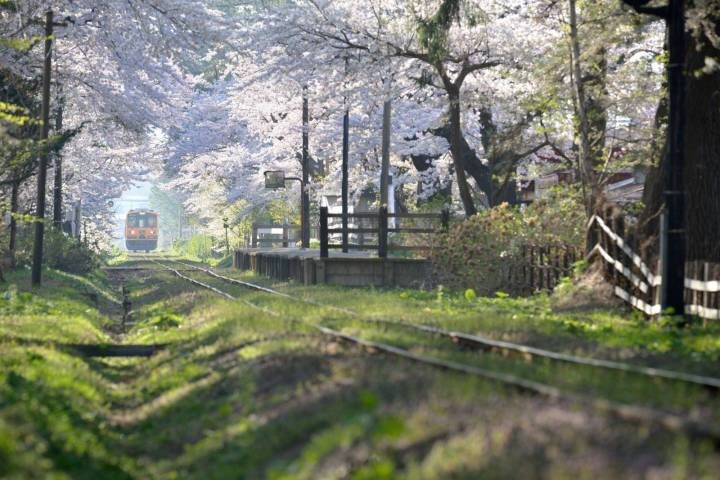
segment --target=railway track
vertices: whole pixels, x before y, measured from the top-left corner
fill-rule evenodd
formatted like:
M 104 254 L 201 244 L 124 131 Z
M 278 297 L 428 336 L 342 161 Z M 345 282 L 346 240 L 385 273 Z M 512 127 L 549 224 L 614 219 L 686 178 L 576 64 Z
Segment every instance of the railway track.
M 163 263 L 165 261 L 193 267 L 197 271 L 203 272 L 210 277 L 288 299 L 358 315 L 350 310 L 299 298 L 258 285 L 220 275 L 210 270 L 170 259 L 149 259 L 153 262 L 182 279 L 225 298 L 240 301 L 249 307 L 275 317 L 302 323 L 333 339 L 354 344 L 371 351 L 380 352 L 432 367 L 481 377 L 521 391 L 563 401 L 578 403 L 627 421 L 656 424 L 672 431 L 681 431 L 693 437 L 711 440 L 716 448 L 720 448 L 720 428 L 687 416 L 668 412 L 644 406 L 617 402 L 594 396 L 569 392 L 553 385 L 526 379 L 518 376 L 491 370 L 460 362 L 419 354 L 385 343 L 367 340 L 356 336 L 347 334 L 304 319 L 290 317 L 231 294 L 209 284 L 192 278 L 182 273 L 177 269 Z M 436 334 L 445 334 L 454 333 L 432 328 L 426 332 Z M 681 376 L 671 380 L 686 381 L 681 372 L 669 372 Z M 582 364 L 599 368 L 608 368 L 603 365 Z M 393 321 L 406 326 L 411 324 Z M 699 383 L 694 379 L 689 383 Z
M 495 350 L 566 363 L 631 373 L 655 379 L 661 379 L 698 385 L 716 392 L 720 390 L 720 378 L 711 377 L 664 369 L 635 365 L 621 362 L 577 356 L 538 348 L 527 345 L 497 340 L 462 332 L 451 331 L 427 325 L 416 324 L 385 318 L 369 317 L 353 310 L 297 297 L 280 292 L 273 289 L 218 274 L 210 269 L 175 260 L 169 260 L 175 263 L 203 272 L 212 277 L 228 283 L 235 284 L 290 300 L 336 311 L 366 322 L 383 323 L 423 332 L 447 338 L 454 343 L 486 350 Z

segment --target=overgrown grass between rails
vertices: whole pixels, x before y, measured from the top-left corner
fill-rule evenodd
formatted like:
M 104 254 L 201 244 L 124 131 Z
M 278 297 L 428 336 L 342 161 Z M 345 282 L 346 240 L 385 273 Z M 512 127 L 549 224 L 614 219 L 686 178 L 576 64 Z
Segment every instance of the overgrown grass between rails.
M 598 310 L 581 313 L 553 313 L 548 296 L 538 295 L 527 298 L 474 298 L 468 301 L 462 293 L 443 290 L 428 291 L 364 288 L 345 288 L 320 285 L 308 287 L 291 283 L 277 282 L 227 268 L 221 274 L 271 287 L 295 296 L 354 310 L 366 315 L 427 324 L 455 330 L 577 354 L 622 360 L 632 360 L 642 364 L 712 374 L 715 369 L 714 364 L 720 357 L 720 324 L 704 327 L 698 323 L 684 327 L 664 321 L 650 321 L 623 311 Z
M 517 356 L 506 357 L 475 351 L 463 351 L 448 339 L 400 326 L 365 321 L 334 311 L 319 309 L 313 305 L 295 304 L 290 300 L 282 298 L 273 298 L 262 292 L 238 291 L 239 287 L 235 287 L 236 295 L 253 302 L 269 306 L 288 318 L 300 318 L 312 323 L 321 323 L 334 329 L 372 340 L 388 343 L 417 353 L 478 366 L 493 371 L 506 373 L 552 385 L 579 394 L 592 394 L 619 402 L 644 404 L 671 410 L 684 414 L 693 409 L 696 413 L 702 411 L 716 422 L 720 419 L 720 400 L 702 387 L 669 381 L 659 381 L 644 376 L 540 359 L 528 362 Z M 221 281 L 200 272 L 188 273 L 201 281 L 227 289 L 229 285 L 220 285 Z

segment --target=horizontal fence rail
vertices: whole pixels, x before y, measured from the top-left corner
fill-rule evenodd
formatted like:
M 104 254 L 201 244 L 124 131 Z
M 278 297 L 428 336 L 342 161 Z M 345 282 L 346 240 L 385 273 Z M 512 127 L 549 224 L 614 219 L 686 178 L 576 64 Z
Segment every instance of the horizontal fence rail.
M 268 224 L 252 223 L 250 238 L 246 238 L 246 244 L 252 248 L 256 248 L 266 246 L 273 248 L 280 246 L 284 248 L 294 245 L 301 240 L 301 226 L 297 224 Z M 268 230 L 271 229 L 282 229 L 282 234 L 266 234 L 261 236 L 260 230 Z M 317 234 L 317 227 L 314 227 Z
M 331 249 L 341 249 L 345 252 L 352 250 L 376 250 L 379 258 L 386 258 L 389 250 L 404 251 L 425 251 L 430 249 L 430 245 L 398 245 L 390 243 L 390 234 L 409 234 L 413 235 L 436 234 L 448 231 L 450 220 L 449 209 L 436 213 L 389 213 L 386 207 L 382 207 L 376 212 L 358 212 L 345 214 L 339 213 L 329 213 L 328 207 L 320 207 L 320 258 L 327 258 Z M 412 226 L 408 227 L 398 226 L 400 220 L 407 221 L 421 220 L 426 221 L 436 221 L 441 226 L 438 228 Z M 347 225 L 350 219 L 357 221 L 357 226 L 341 228 L 330 227 L 329 222 L 333 219 L 338 219 Z M 332 234 L 341 234 L 343 239 L 341 244 L 331 243 Z M 349 234 L 355 234 L 358 238 L 358 243 L 352 243 L 348 241 Z M 365 243 L 365 234 L 372 236 L 371 243 Z M 396 222 L 390 223 L 390 219 L 396 219 Z
M 588 223 L 588 241 L 592 247 L 586 257 L 588 259 L 598 256 L 602 259 L 606 268 L 606 279 L 612 283 L 615 295 L 634 308 L 649 316 L 656 316 L 662 313 L 661 298 L 662 276 L 653 272 L 643 258 L 633 250 L 629 241 L 624 238 L 627 234 L 623 217 L 619 215 L 613 215 L 609 209 L 592 216 Z M 720 319 L 720 265 L 698 261 L 685 263 L 685 304 L 684 313 L 706 319 Z

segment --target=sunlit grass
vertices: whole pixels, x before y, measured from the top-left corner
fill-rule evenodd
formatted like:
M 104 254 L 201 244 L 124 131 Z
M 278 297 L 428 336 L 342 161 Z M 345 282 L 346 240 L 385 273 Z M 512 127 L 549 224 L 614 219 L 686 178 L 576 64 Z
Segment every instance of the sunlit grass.
M 572 403 L 559 403 L 526 395 L 493 382 L 369 353 L 321 336 L 311 325 L 320 324 L 429 355 L 546 381 L 570 390 L 689 412 L 702 407 L 704 417 L 715 415 L 716 405 L 697 390 L 576 368 L 461 350 L 444 340 L 397 327 L 389 327 L 218 282 L 197 271 L 183 273 L 233 293 L 239 300 L 227 300 L 184 282 L 165 270 L 142 270 L 114 279 L 110 273 L 77 278 L 49 272 L 41 290 L 30 289 L 27 272 L 12 273 L 0 296 L 0 478 L 263 478 L 286 479 L 343 478 L 479 478 L 548 471 L 555 477 L 599 478 L 638 476 L 652 470 L 679 477 L 701 477 L 718 466 L 717 457 L 703 445 L 650 426 L 628 424 Z M 469 300 L 452 292 L 311 287 L 281 284 L 224 269 L 224 273 L 269 285 L 291 294 L 356 310 L 364 315 L 427 323 L 598 355 L 612 354 L 634 361 L 670 362 L 675 356 L 700 370 L 717 348 L 714 335 L 670 324 L 652 325 L 614 313 L 598 312 L 576 317 L 552 313 L 547 298 Z M 79 342 L 163 343 L 166 348 L 151 358 L 85 359 L 58 345 Z M 119 293 L 118 278 L 128 287 L 134 312 L 122 335 L 117 334 L 121 311 L 108 297 Z M 130 257 L 129 265 L 158 267 Z M 242 301 L 277 312 L 272 316 Z M 649 341 L 670 345 L 665 353 Z

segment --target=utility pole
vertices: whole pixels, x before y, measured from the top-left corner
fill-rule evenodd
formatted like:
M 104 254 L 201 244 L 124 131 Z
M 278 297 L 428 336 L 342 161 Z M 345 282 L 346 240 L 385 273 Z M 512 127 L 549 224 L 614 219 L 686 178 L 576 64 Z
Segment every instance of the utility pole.
M 668 16 L 669 44 L 669 64 L 668 73 L 669 95 L 669 153 L 667 159 L 664 197 L 667 226 L 662 233 L 667 247 L 665 251 L 666 255 L 662 262 L 662 288 L 664 290 L 662 310 L 670 308 L 678 315 L 684 315 L 684 285 L 686 254 L 685 199 L 683 176 L 685 149 L 685 130 L 686 118 L 685 91 L 686 87 L 685 74 L 686 39 L 685 24 L 685 0 L 670 0 Z
M 47 172 L 48 155 L 46 151 L 40 158 L 37 187 L 37 209 L 35 223 L 35 232 L 32 271 L 32 285 L 41 285 L 42 275 L 43 248 L 44 232 L 46 180 Z M 49 133 L 50 89 L 52 60 L 51 62 L 52 48 L 53 22 L 53 12 L 49 10 L 46 14 L 45 35 L 43 84 L 42 99 L 42 117 L 41 140 L 47 141 Z
M 346 105 L 345 113 L 343 119 L 343 135 L 342 168 L 342 184 L 341 188 L 342 200 L 342 252 L 346 253 L 349 251 L 348 240 L 348 171 L 349 149 L 349 110 Z
M 303 249 L 309 248 L 310 240 L 310 222 L 309 193 L 307 190 L 309 183 L 309 116 L 308 93 L 307 86 L 303 86 L 303 105 L 302 120 L 303 124 L 302 139 L 302 170 L 301 193 L 301 243 Z
M 63 210 L 62 209 L 62 158 L 60 152 L 57 152 L 54 158 L 55 162 L 54 176 L 53 205 L 53 219 L 54 225 L 57 230 L 61 230 L 63 218 L 62 217 Z M 56 114 L 55 133 L 57 134 L 61 134 L 63 121 L 63 108 L 62 101 L 58 98 L 59 104 Z
M 386 99 L 383 106 L 383 119 L 382 142 L 382 151 L 380 189 L 380 205 L 387 207 L 388 205 L 389 189 L 389 163 L 390 147 L 391 125 L 391 112 L 392 104 L 391 100 Z

